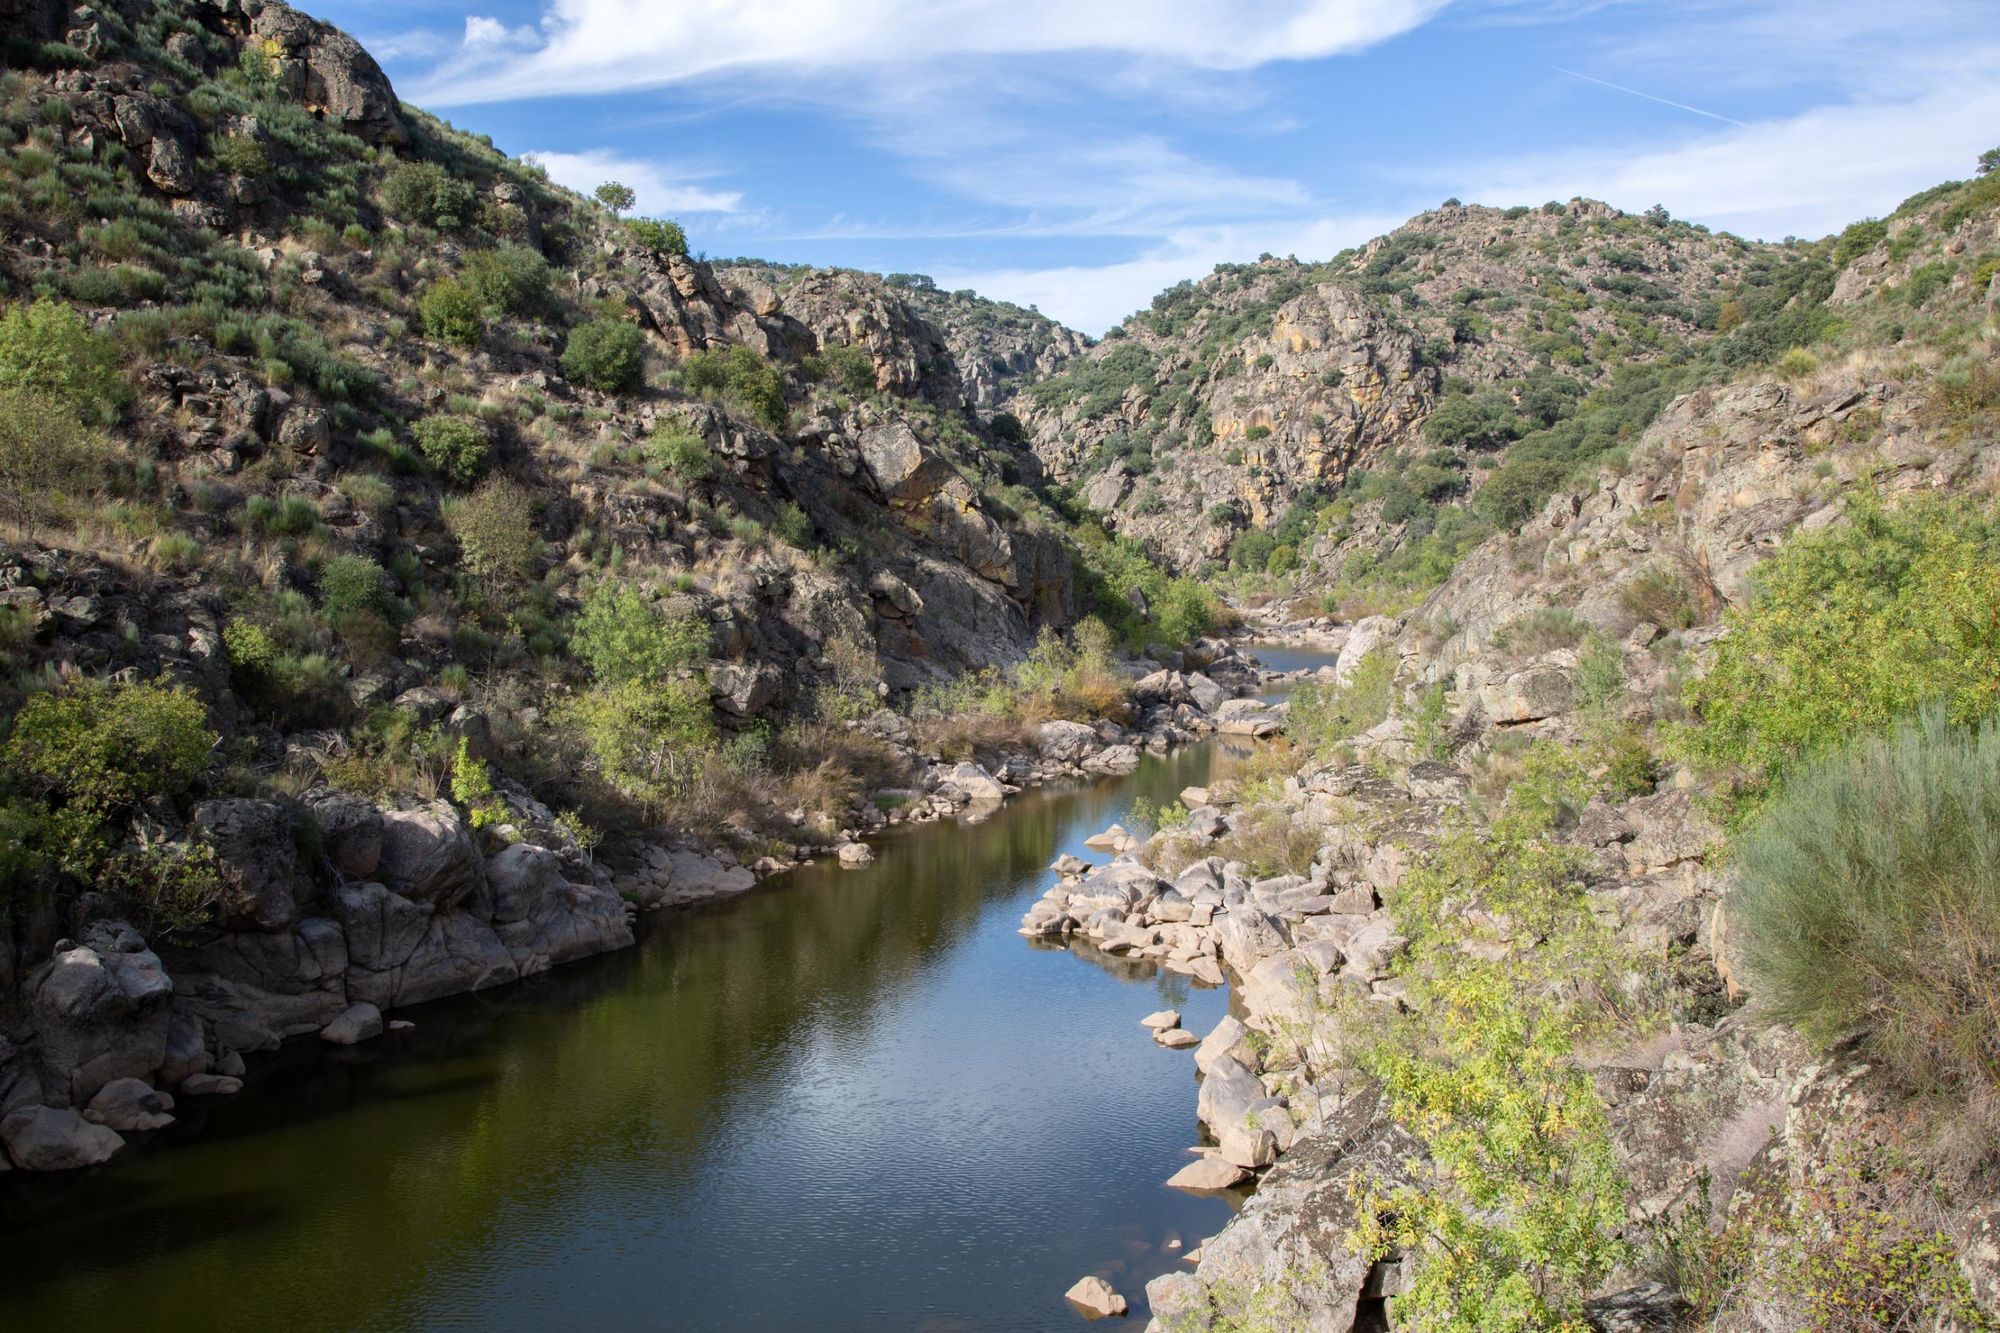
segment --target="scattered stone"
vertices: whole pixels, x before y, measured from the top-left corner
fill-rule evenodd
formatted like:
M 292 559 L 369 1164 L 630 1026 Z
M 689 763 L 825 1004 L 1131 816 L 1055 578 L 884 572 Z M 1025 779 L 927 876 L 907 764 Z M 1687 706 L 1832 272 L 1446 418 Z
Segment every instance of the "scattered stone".
M 1128 1309 L 1127 1301 L 1102 1279 L 1095 1276 L 1086 1276 L 1073 1285 L 1065 1295 L 1065 1299 L 1087 1317 L 1092 1319 L 1125 1315 Z
M 1140 1020 L 1141 1025 L 1156 1032 L 1167 1029 L 1179 1028 L 1180 1022 L 1180 1014 L 1178 1010 L 1162 1010 L 1148 1015 Z
M 1131 845 L 1133 840 L 1130 834 L 1122 825 L 1114 824 L 1103 831 L 1084 839 L 1084 846 L 1097 850 L 1121 852 Z
M 353 1004 L 320 1032 L 321 1040 L 335 1045 L 350 1046 L 379 1037 L 384 1030 L 383 1016 L 376 1005 L 364 1001 Z
M 1201 1039 L 1185 1029 L 1177 1027 L 1153 1032 L 1154 1040 L 1162 1046 L 1172 1049 L 1182 1049 L 1198 1045 Z

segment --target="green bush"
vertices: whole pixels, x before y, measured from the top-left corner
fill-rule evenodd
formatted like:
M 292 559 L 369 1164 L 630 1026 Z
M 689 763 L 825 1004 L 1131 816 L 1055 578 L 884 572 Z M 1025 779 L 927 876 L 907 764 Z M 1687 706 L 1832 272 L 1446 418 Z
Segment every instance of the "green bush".
M 460 547 L 463 565 L 474 575 L 500 583 L 517 583 L 527 577 L 542 554 L 543 544 L 535 529 L 533 497 L 522 487 L 504 478 L 487 479 L 474 493 L 448 500 L 443 508 L 443 518 Z
M 1865 497 L 1852 504 L 1848 521 L 1815 533 L 1798 533 L 1756 573 L 1748 609 L 1729 613 L 1729 632 L 1716 646 L 1712 665 L 1684 694 L 1698 721 L 1679 740 L 1699 760 L 1739 768 L 1752 789 L 1780 779 L 1789 768 L 1865 732 L 1877 730 L 1931 702 L 1942 702 L 1954 723 L 1984 719 L 2000 702 L 2000 534 L 1988 517 L 1966 504 L 1916 498 L 1893 510 Z
M 628 233 L 635 242 L 663 256 L 685 256 L 688 252 L 688 242 L 684 229 L 675 221 L 639 218 L 625 222 Z
M 628 320 L 608 316 L 595 319 L 575 329 L 569 336 L 562 359 L 564 374 L 570 379 L 607 393 L 626 395 L 638 392 L 644 383 L 644 335 L 638 327 Z
M 2000 855 L 2000 720 L 1954 727 L 1940 704 L 1884 736 L 1866 738 L 1796 772 L 1738 842 L 1736 881 L 1726 904 L 1758 1005 L 1825 1044 L 1862 1029 L 1870 1058 L 1915 1089 L 1987 1096 L 2000 1091 Z
M 778 370 L 752 349 L 739 344 L 727 348 L 699 351 L 689 355 L 682 364 L 682 383 L 691 391 L 719 396 L 750 411 L 765 424 L 775 429 L 783 426 L 788 416 L 783 379 Z
M 638 590 L 626 584 L 607 582 L 597 585 L 579 612 L 569 634 L 571 652 L 590 667 L 593 676 L 601 682 L 659 681 L 677 669 L 691 666 L 708 656 L 711 642 L 706 621 L 690 611 L 676 611 L 650 604 Z
M 861 397 L 875 392 L 878 386 L 873 358 L 866 349 L 852 344 L 834 343 L 823 346 L 817 358 L 819 378 L 831 383 L 849 395 Z
M 114 339 L 93 332 L 78 312 L 68 306 L 45 298 L 30 304 L 16 303 L 0 315 L 0 391 L 37 394 L 58 402 L 82 422 L 107 422 L 114 420 L 129 394 L 117 370 L 118 349 Z
M 714 456 L 703 439 L 682 427 L 663 423 L 656 426 L 650 437 L 647 448 L 649 456 L 663 468 L 685 481 L 700 481 L 712 475 L 715 463 Z
M 599 686 L 568 701 L 557 710 L 557 721 L 581 740 L 588 752 L 587 769 L 608 787 L 628 800 L 649 804 L 669 801 L 689 790 L 715 746 L 715 731 L 706 682 L 696 677 L 649 681 L 635 678 Z
M 184 797 L 203 776 L 218 736 L 207 728 L 206 710 L 190 689 L 153 682 L 109 684 L 84 680 L 57 693 L 34 695 L 21 707 L 0 757 L 9 793 L 37 813 L 36 845 L 51 870 L 78 877 L 89 877 L 110 850 L 117 822 L 151 799 Z
M 539 252 L 524 245 L 506 244 L 491 250 L 478 251 L 466 259 L 462 277 L 487 308 L 516 316 L 535 317 L 546 315 L 553 306 L 549 266 Z
M 46 393 L 0 387 L 0 517 L 17 527 L 55 517 L 65 500 L 81 499 L 104 477 L 111 455 L 111 446 L 102 436 L 83 425 L 68 406 Z
M 467 347 L 477 346 L 483 338 L 485 329 L 485 302 L 471 284 L 460 278 L 445 278 L 432 282 L 419 297 L 419 315 L 426 333 L 439 340 Z
M 431 162 L 404 162 L 391 169 L 383 183 L 383 199 L 391 214 L 405 221 L 446 231 L 460 230 L 470 223 L 476 210 L 477 196 L 470 184 L 453 179 L 443 167 Z
M 322 567 L 319 579 L 322 609 L 330 621 L 356 613 L 381 611 L 385 600 L 383 568 L 373 560 L 359 554 L 343 553 L 330 557 Z
M 811 550 L 814 544 L 816 530 L 809 516 L 793 501 L 780 502 L 770 530 L 781 541 L 799 550 Z
M 593 192 L 593 197 L 601 204 L 615 213 L 623 213 L 636 205 L 636 192 L 630 187 L 615 181 L 606 181 L 598 186 Z
M 411 433 L 426 461 L 440 476 L 460 485 L 471 485 L 483 473 L 489 448 L 489 438 L 485 424 L 475 417 L 456 415 L 434 415 L 420 419 L 411 426 Z

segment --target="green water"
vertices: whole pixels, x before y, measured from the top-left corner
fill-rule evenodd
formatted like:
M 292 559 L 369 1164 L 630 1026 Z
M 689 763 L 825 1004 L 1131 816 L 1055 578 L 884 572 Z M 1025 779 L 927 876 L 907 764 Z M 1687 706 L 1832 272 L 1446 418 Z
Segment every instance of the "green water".
M 56 1178 L 0 1177 L 0 1329 L 78 1328 L 109 1319 L 148 1330 L 631 1329 L 1022 1330 L 1076 1325 L 1060 1294 L 1085 1272 L 1106 1275 L 1143 1315 L 1143 1283 L 1227 1221 L 1228 1204 L 1163 1188 L 1197 1134 L 1192 1056 L 1158 1049 L 1136 1021 L 1155 1008 L 1179 1006 L 1196 1032 L 1220 1018 L 1226 997 L 1144 964 L 1092 961 L 1018 937 L 1019 914 L 1051 881 L 1046 864 L 1101 827 L 1124 816 L 1138 795 L 1159 802 L 1207 779 L 1222 750 L 1213 742 L 1146 765 L 1131 778 L 1021 796 L 984 823 L 919 826 L 884 841 L 872 868 L 806 867 L 728 905 L 658 920 L 637 948 L 494 993 L 410 1010 L 418 1030 L 347 1052 L 300 1043 L 256 1065 L 241 1097 L 185 1110 L 181 1123 L 98 1170 Z

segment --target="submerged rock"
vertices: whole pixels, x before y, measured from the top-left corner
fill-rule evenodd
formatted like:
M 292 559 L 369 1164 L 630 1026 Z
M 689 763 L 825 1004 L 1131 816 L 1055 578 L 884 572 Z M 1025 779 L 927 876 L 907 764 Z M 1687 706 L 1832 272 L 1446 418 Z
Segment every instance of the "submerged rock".
M 375 1004 L 362 1001 L 351 1006 L 320 1032 L 321 1039 L 329 1044 L 351 1046 L 379 1037 L 384 1030 L 383 1016 Z
M 1065 1299 L 1088 1317 L 1095 1318 L 1123 1315 L 1128 1311 L 1128 1302 L 1100 1277 L 1086 1276 L 1073 1285 L 1065 1295 Z

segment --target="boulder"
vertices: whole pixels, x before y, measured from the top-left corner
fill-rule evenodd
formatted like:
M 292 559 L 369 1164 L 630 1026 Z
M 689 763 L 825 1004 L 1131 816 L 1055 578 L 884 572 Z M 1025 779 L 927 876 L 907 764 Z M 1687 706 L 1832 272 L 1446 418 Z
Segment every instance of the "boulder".
M 957 764 L 946 776 L 946 782 L 973 801 L 1002 801 L 1007 793 L 1003 784 L 982 766 L 973 762 L 968 761 Z
M 850 842 L 839 847 L 837 857 L 839 864 L 844 868 L 858 869 L 869 865 L 875 860 L 875 853 L 868 844 L 860 842 Z
M 1218 1060 L 1227 1058 L 1253 1073 L 1261 1067 L 1261 1059 L 1248 1027 L 1233 1015 L 1225 1015 L 1202 1041 L 1194 1056 L 1197 1069 L 1205 1075 Z
M 1109 747 L 1082 762 L 1082 767 L 1089 771 L 1117 775 L 1130 774 L 1138 769 L 1142 757 L 1137 748 L 1127 743 Z
M 190 1096 L 219 1096 L 234 1095 L 242 1091 L 243 1083 L 240 1077 L 213 1073 L 191 1075 L 179 1085 L 180 1091 Z
M 1201 1041 L 1199 1037 L 1183 1028 L 1175 1027 L 1166 1029 L 1156 1030 L 1153 1034 L 1154 1039 L 1159 1045 L 1171 1049 L 1182 1049 L 1196 1045 Z
M 1244 901 L 1233 906 L 1216 921 L 1215 933 L 1223 958 L 1240 974 L 1249 972 L 1262 959 L 1286 950 L 1291 945 L 1284 926 L 1277 918 Z
M 388 811 L 382 814 L 382 841 L 379 867 L 382 881 L 396 893 L 418 903 L 442 907 L 455 906 L 470 897 L 480 885 L 482 869 L 479 854 L 467 826 L 450 803 L 440 800 L 409 810 Z
M 16 1167 L 31 1171 L 58 1171 L 97 1165 L 110 1159 L 124 1146 L 124 1139 L 110 1127 L 89 1122 L 73 1109 L 38 1106 L 19 1109 L 0 1119 L 0 1139 Z
M 1190 701 L 1204 712 L 1213 714 L 1232 697 L 1230 693 L 1206 674 L 1190 673 L 1187 678 L 1187 691 Z
M 334 1045 L 351 1046 L 379 1037 L 384 1031 L 383 1017 L 378 1007 L 364 1000 L 352 1005 L 320 1031 L 321 1040 Z
M 1276 1136 L 1269 1128 L 1231 1125 L 1218 1137 L 1218 1154 L 1223 1160 L 1246 1170 L 1255 1170 L 1270 1166 L 1276 1160 L 1278 1149 Z
M 173 986 L 158 956 L 146 948 L 139 934 L 124 922 L 103 921 L 92 924 L 82 943 L 60 950 L 28 978 L 29 1008 L 39 1033 L 43 1062 L 66 1076 L 68 1099 L 86 1103 L 103 1085 L 122 1077 L 142 1077 L 159 1068 L 165 1061 Z
M 1043 758 L 1060 763 L 1078 763 L 1099 748 L 1100 741 L 1092 728 L 1081 723 L 1063 720 L 1055 720 L 1041 724 L 1037 730 L 1037 747 Z
M 1269 1095 L 1260 1080 L 1244 1066 L 1230 1057 L 1224 1056 L 1212 1060 L 1201 1081 L 1197 1104 L 1197 1116 L 1217 1139 L 1234 1129 L 1254 1128 L 1274 1115 L 1283 1115 L 1283 1102 Z
M 84 1119 L 119 1132 L 139 1132 L 156 1130 L 173 1123 L 174 1117 L 167 1113 L 174 1104 L 171 1095 L 157 1090 L 142 1080 L 134 1078 L 121 1078 L 108 1083 L 93 1097 L 83 1112 Z
M 1085 839 L 1083 845 L 1088 848 L 1118 853 L 1128 850 L 1134 845 L 1135 841 L 1130 834 L 1122 825 L 1114 824 L 1106 829 Z
M 1148 1015 L 1140 1020 L 1141 1025 L 1156 1032 L 1180 1027 L 1180 1013 L 1176 1010 L 1162 1010 Z
M 1191 1191 L 1217 1191 L 1230 1188 L 1246 1179 L 1250 1173 L 1219 1156 L 1202 1156 L 1180 1169 L 1165 1182 L 1169 1187 Z
M 268 60 L 271 75 L 285 91 L 308 110 L 337 121 L 347 131 L 372 143 L 400 143 L 405 137 L 397 96 L 378 64 L 358 42 L 340 30 L 279 3 L 267 3 L 257 10 L 250 31 Z
M 1117 1293 L 1100 1277 L 1086 1276 L 1073 1285 L 1065 1294 L 1065 1299 L 1088 1317 L 1095 1318 L 1124 1315 L 1128 1307 L 1125 1298 Z

